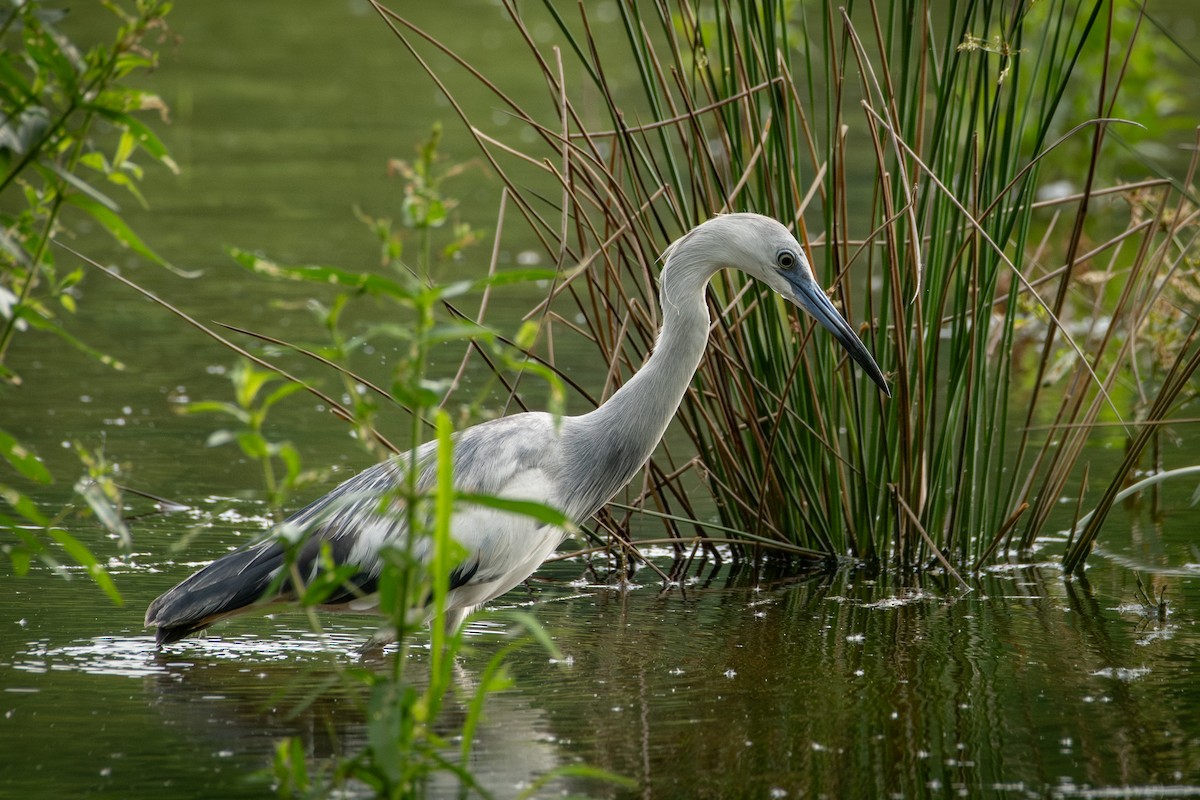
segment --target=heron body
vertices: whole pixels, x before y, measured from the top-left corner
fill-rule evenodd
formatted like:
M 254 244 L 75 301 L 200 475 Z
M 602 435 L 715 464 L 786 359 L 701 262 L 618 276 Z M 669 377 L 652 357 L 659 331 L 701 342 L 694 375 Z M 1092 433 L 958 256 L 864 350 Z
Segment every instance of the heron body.
M 678 408 L 700 362 L 708 340 L 710 320 L 705 295 L 707 283 L 722 268 L 737 268 L 760 280 L 807 311 L 832 334 L 884 392 L 890 394 L 883 376 L 868 351 L 815 281 L 799 243 L 780 222 L 755 214 L 732 214 L 715 217 L 691 230 L 668 248 L 661 278 L 662 326 L 654 351 L 642 368 L 601 406 L 587 414 L 556 419 L 547 413 L 529 412 L 487 421 L 454 434 L 453 478 L 457 491 L 532 501 L 556 508 L 571 520 L 586 521 L 623 488 L 648 460 Z M 346 587 L 325 601 L 327 609 L 371 611 L 386 548 L 403 545 L 408 534 L 405 513 L 393 503 L 380 502 L 401 485 L 412 454 L 401 455 L 365 470 L 289 518 L 262 540 L 214 561 L 156 599 L 147 610 L 146 626 L 157 626 L 157 643 L 172 643 L 223 618 L 287 597 L 263 598 L 285 565 L 284 538 L 302 537 L 295 565 L 306 581 L 318 574 L 321 549 L 327 545 L 335 563 L 354 565 L 359 570 Z M 451 519 L 451 533 L 469 554 L 452 572 L 446 606 L 448 625 L 457 625 L 469 611 L 523 582 L 561 544 L 563 529 L 528 516 L 462 503 Z M 434 481 L 434 446 L 432 442 L 417 448 L 418 488 L 430 488 Z M 429 539 L 411 542 L 413 555 L 428 561 Z

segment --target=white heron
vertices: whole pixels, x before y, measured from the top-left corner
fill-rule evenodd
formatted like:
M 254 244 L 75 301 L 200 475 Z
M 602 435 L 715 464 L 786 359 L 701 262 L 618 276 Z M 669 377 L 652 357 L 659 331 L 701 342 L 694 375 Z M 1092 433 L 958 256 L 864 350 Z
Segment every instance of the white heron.
M 759 214 L 740 213 L 718 216 L 692 229 L 668 248 L 661 276 L 662 325 L 654 351 L 643 367 L 602 405 L 587 414 L 555 418 L 547 412 L 521 413 L 468 427 L 454 435 L 454 484 L 459 491 L 533 501 L 559 509 L 570 520 L 586 521 L 625 486 L 650 457 L 678 408 L 700 362 L 708 340 L 710 320 L 704 292 L 710 280 L 720 269 L 731 268 L 750 274 L 808 312 L 829 331 L 886 395 L 891 391 L 872 356 L 817 283 L 798 241 L 781 223 Z M 172 643 L 217 621 L 288 597 L 262 597 L 286 564 L 281 532 L 304 536 L 295 565 L 307 581 L 319 574 L 322 543 L 327 543 L 335 563 L 357 567 L 357 575 L 324 606 L 336 610 L 370 610 L 385 548 L 401 545 L 408 533 L 404 514 L 395 501 L 381 503 L 400 483 L 411 456 L 404 454 L 366 469 L 282 523 L 262 540 L 217 559 L 151 602 L 145 624 L 157 627 L 157 644 Z M 457 626 L 469 611 L 522 583 L 562 542 L 564 530 L 527 516 L 466 504 L 454 512 L 450 532 L 469 554 L 452 572 L 446 606 L 447 626 Z M 416 462 L 424 467 L 417 486 L 431 486 L 434 442 L 419 447 Z M 427 536 L 411 544 L 417 557 L 429 558 Z

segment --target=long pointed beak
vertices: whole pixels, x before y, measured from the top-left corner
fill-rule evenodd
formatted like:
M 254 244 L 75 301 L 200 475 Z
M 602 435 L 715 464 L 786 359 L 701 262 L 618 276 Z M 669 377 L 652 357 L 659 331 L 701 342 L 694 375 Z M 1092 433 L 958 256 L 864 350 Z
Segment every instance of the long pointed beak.
M 846 350 L 851 358 L 858 363 L 871 379 L 890 398 L 891 392 L 881 371 L 870 353 L 849 324 L 835 308 L 817 282 L 808 275 L 793 275 L 785 275 L 793 292 L 793 300 L 829 331 Z

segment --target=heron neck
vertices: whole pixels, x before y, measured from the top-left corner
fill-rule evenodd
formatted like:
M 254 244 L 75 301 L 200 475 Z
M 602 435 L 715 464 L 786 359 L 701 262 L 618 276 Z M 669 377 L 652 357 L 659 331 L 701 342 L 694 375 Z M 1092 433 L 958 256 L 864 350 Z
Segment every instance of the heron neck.
M 664 295 L 663 322 L 653 352 L 642 368 L 593 413 L 599 417 L 620 419 L 626 429 L 632 429 L 646 444 L 646 458 L 652 452 L 675 414 L 703 356 L 708 339 L 709 317 L 703 294 L 698 292 L 692 297 L 680 298 L 676 304 L 668 305 Z
M 569 449 L 576 451 L 571 464 L 586 464 L 587 476 L 572 473 L 563 476 L 564 483 L 580 487 L 580 493 L 572 496 L 578 507 L 570 510 L 580 516 L 590 516 L 632 478 L 652 454 L 677 410 L 701 360 L 708 340 L 709 316 L 704 294 L 706 285 L 715 271 L 697 264 L 681 263 L 677 253 L 663 271 L 661 296 L 663 320 L 656 345 L 649 359 L 637 373 L 595 411 L 572 419 Z

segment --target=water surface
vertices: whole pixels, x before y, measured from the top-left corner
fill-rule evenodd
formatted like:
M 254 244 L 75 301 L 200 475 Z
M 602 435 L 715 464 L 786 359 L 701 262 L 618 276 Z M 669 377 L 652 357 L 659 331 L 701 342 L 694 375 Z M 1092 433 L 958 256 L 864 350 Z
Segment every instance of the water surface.
M 530 592 L 518 589 L 498 605 L 530 605 L 567 657 L 556 663 L 532 646 L 511 659 L 517 687 L 491 699 L 472 768 L 495 795 L 508 798 L 554 767 L 585 762 L 634 778 L 640 788 L 628 793 L 590 782 L 556 782 L 543 795 L 674 797 L 1200 797 L 1200 630 L 1200 564 L 1190 486 L 1168 486 L 1158 515 L 1143 507 L 1122 508 L 1110 516 L 1086 581 L 1065 581 L 1053 564 L 1062 543 L 1048 542 L 1032 561 L 991 570 L 964 595 L 931 579 L 909 585 L 854 572 L 774 580 L 723 571 L 666 590 L 645 570 L 627 587 L 611 587 L 575 561 L 546 567 Z M 39 566 L 22 579 L 0 570 L 0 797 L 262 798 L 271 792 L 263 776 L 277 739 L 298 735 L 315 763 L 362 748 L 362 714 L 335 691 L 297 713 L 297 700 L 347 662 L 374 628 L 370 620 L 326 617 L 320 637 L 295 613 L 240 619 L 160 653 L 140 623 L 147 602 L 202 563 L 252 538 L 267 526 L 258 471 L 232 450 L 203 446 L 219 420 L 173 413 L 183 399 L 227 399 L 230 355 L 122 288 L 91 276 L 85 283 L 73 329 L 129 365 L 118 373 L 42 337 L 19 337 L 11 357 L 28 388 L 5 392 L 1 426 L 37 449 L 59 480 L 36 494 L 49 510 L 66 504 L 80 468 L 71 443 L 102 449 L 122 466 L 122 482 L 178 501 L 185 510 L 135 519 L 132 557 L 93 525 L 71 529 L 109 563 L 126 603 L 117 608 L 81 575 L 68 582 Z M 137 263 L 95 236 L 82 243 L 197 316 L 303 338 L 320 332 L 296 302 L 308 292 L 246 279 L 223 251 L 229 244 L 263 250 L 281 260 L 368 266 L 377 252 L 353 210 L 395 214 L 399 185 L 384 176 L 387 158 L 408 157 L 435 119 L 447 121 L 446 149 L 454 161 L 476 156 L 445 104 L 361 2 L 291 4 L 286 14 L 260 3 L 181 3 L 170 19 L 181 39 L 152 80 L 174 111 L 164 136 L 182 167 L 179 177 L 151 171 L 145 190 L 153 209 L 124 208 L 141 234 L 173 263 L 205 273 L 191 281 Z M 292 503 L 293 509 L 371 460 L 313 400 L 298 397 L 274 414 L 270 436 L 296 441 L 307 464 L 326 471 Z M 505 67 L 505 40 L 496 25 L 461 26 L 463 6 L 439 2 L 417 11 L 433 29 L 455 31 L 460 49 Z M 493 226 L 500 185 L 475 166 L 448 186 L 474 224 Z M 460 664 L 464 690 L 505 640 L 508 622 L 484 619 L 472 625 L 473 652 Z M 1155 590 L 1166 587 L 1170 613 L 1162 620 L 1135 602 L 1135 570 Z M 600 385 L 605 369 L 585 357 L 560 359 L 590 385 Z M 500 294 L 495 315 L 515 321 L 529 297 Z M 1111 468 L 1121 453 L 1096 450 L 1092 474 Z M 387 375 L 388 352 L 377 352 L 365 367 Z M 407 653 L 416 674 L 428 655 L 418 643 Z M 456 796 L 453 785 L 435 784 L 431 796 Z M 383 422 L 402 433 L 408 422 L 394 414 Z M 519 260 L 518 234 L 502 257 Z M 502 77 L 518 83 L 519 63 Z
M 719 575 L 666 591 L 645 572 L 624 589 L 601 586 L 578 565 L 562 564 L 543 570 L 534 595 L 516 591 L 498 605 L 531 605 L 566 657 L 556 662 L 532 645 L 510 660 L 518 687 L 490 699 L 472 767 L 484 785 L 505 798 L 558 765 L 587 762 L 635 778 L 641 787 L 633 793 L 584 782 L 553 783 L 542 797 L 568 790 L 587 796 L 698 797 L 1002 796 L 1025 797 L 1179 796 L 1200 792 L 1200 700 L 1193 666 L 1200 655 L 1200 576 L 1170 580 L 1171 612 L 1164 621 L 1129 600 L 1132 585 L 1113 595 L 1085 581 L 1063 581 L 1052 566 L 1029 564 L 991 571 L 961 597 L 930 581 L 903 587 L 856 572 L 773 581 Z M 256 797 L 269 792 L 259 772 L 269 765 L 276 739 L 298 735 L 314 763 L 361 749 L 365 736 L 361 712 L 334 690 L 297 713 L 300 698 L 333 674 L 334 663 L 353 664 L 372 627 L 353 619 L 328 617 L 319 637 L 296 612 L 238 620 L 158 653 L 139 619 L 144 601 L 189 568 L 138 556 L 136 565 L 117 572 L 132 601 L 127 609 L 108 608 L 89 587 L 40 574 L 9 585 L 0 612 L 7 633 L 0 651 L 5 751 L 23 756 L 4 763 L 5 796 Z M 472 652 L 462 659 L 457 681 L 465 693 L 512 626 L 486 618 L 471 627 Z M 409 649 L 410 673 L 419 674 L 428 654 L 419 641 Z M 456 796 L 450 782 L 432 787 L 430 796 Z M 231 530 L 216 530 L 215 538 L 236 539 Z

